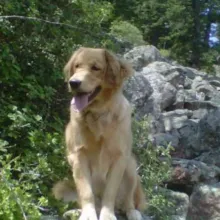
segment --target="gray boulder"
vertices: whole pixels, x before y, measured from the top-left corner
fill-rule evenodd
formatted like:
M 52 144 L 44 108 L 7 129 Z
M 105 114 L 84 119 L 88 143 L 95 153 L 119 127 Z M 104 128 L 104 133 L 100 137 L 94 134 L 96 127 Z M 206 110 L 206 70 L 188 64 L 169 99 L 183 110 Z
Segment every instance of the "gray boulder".
M 126 97 L 129 99 L 133 106 L 136 111 L 137 109 L 137 115 L 141 116 L 140 117 L 146 114 L 146 112 L 152 112 L 153 110 L 153 103 L 146 106 L 146 101 L 144 100 L 149 100 L 148 103 L 152 102 L 149 99 L 149 98 L 153 92 L 153 90 L 150 84 L 146 78 L 141 74 L 136 73 L 135 76 L 131 77 L 128 81 L 125 86 L 124 92 Z
M 219 220 L 220 218 L 220 183 L 213 185 L 201 185 L 197 187 L 193 193 L 190 198 L 189 210 L 188 213 L 187 220 L 199 220 L 197 219 L 206 220 Z
M 166 81 L 164 77 L 161 75 L 155 72 L 156 73 L 152 73 L 146 74 L 148 73 L 143 72 L 144 77 L 147 79 L 150 85 L 153 90 L 153 94 L 148 98 L 153 99 L 154 106 L 156 107 L 154 110 L 161 112 L 167 107 L 171 105 L 175 102 L 176 90 L 176 89 L 173 85 Z
M 214 165 L 220 168 L 220 162 L 219 158 L 220 152 L 220 148 L 213 148 L 215 149 L 211 149 L 208 151 L 203 153 L 197 157 L 196 156 L 195 160 L 203 162 L 209 165 Z
M 169 133 L 158 133 L 151 136 L 153 137 L 150 138 L 152 141 L 156 146 L 162 146 L 166 147 L 169 144 L 175 148 L 178 147 L 179 141 L 178 137 L 175 136 Z
M 150 63 L 156 61 L 163 61 L 167 60 L 163 57 L 161 55 L 158 49 L 155 47 L 151 45 L 147 45 L 145 46 L 139 46 L 134 48 L 125 54 L 124 57 L 127 60 L 132 64 L 134 69 L 138 71 L 142 69 L 143 67 L 148 65 Z
M 220 168 L 214 165 L 208 165 L 205 163 L 198 161 L 194 160 L 180 159 L 173 159 L 172 163 L 173 167 L 173 171 L 172 176 L 170 182 L 177 184 L 188 185 L 195 185 L 199 183 L 213 184 L 218 182 L 218 178 L 220 174 Z

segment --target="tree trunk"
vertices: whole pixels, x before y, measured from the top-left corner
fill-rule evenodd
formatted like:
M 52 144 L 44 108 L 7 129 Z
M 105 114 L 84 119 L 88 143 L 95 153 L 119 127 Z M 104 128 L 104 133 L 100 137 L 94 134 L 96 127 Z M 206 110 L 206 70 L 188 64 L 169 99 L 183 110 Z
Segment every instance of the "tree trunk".
M 193 38 L 192 55 L 192 64 L 199 68 L 200 64 L 201 50 L 200 52 L 201 42 L 200 24 L 200 2 L 197 0 L 192 0 L 193 19 L 194 24 L 193 33 L 192 32 Z

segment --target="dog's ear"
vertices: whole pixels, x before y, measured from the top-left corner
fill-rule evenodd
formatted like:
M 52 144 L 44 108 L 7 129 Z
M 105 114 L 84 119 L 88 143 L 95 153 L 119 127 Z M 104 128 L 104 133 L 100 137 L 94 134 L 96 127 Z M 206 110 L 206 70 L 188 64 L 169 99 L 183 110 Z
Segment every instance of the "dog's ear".
M 132 64 L 130 64 L 124 60 L 120 59 L 120 68 L 121 66 L 120 73 L 123 80 L 126 79 L 134 74 L 134 71 L 131 65 Z
M 80 48 L 73 53 L 73 54 L 65 66 L 63 70 L 65 78 L 65 82 L 69 82 L 68 81 L 72 75 L 74 71 L 74 62 L 77 56 L 83 49 L 83 47 Z
M 133 70 L 131 66 L 127 63 L 124 61 L 119 59 L 109 51 L 105 50 L 106 64 L 105 80 L 112 86 L 120 86 L 125 79 L 133 74 Z

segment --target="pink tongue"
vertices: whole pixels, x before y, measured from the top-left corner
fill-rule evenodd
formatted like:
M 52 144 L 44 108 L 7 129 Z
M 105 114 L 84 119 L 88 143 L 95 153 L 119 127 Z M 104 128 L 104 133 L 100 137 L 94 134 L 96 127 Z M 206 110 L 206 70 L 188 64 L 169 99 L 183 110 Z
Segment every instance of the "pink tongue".
M 89 94 L 84 94 L 86 95 L 82 95 L 73 97 L 73 99 L 71 101 L 71 105 L 73 106 L 74 110 L 79 112 L 83 110 L 88 104 L 88 100 Z

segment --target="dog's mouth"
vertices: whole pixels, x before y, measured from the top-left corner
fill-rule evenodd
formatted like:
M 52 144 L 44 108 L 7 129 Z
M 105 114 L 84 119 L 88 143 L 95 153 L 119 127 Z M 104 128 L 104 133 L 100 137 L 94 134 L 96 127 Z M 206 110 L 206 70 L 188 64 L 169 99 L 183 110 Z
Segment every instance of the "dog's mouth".
M 78 112 L 82 111 L 85 108 L 91 103 L 101 90 L 101 86 L 97 86 L 92 92 L 87 92 L 89 93 L 84 92 L 80 92 L 76 93 L 72 99 L 71 104 L 72 105 L 74 110 Z

